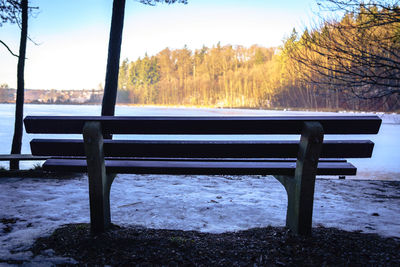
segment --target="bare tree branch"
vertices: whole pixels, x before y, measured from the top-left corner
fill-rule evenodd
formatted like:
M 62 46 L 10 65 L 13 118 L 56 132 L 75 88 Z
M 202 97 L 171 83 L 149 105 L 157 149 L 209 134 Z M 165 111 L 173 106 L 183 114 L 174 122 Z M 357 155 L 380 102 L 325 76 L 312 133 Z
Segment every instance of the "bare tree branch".
M 395 5 L 389 5 L 387 0 L 378 3 L 371 1 L 366 4 L 358 0 L 325 0 L 326 6 L 332 11 L 342 10 L 346 12 L 341 20 L 326 21 L 319 27 L 310 32 L 306 31 L 300 38 L 291 39 L 292 44 L 286 48 L 289 57 L 301 66 L 303 74 L 301 76 L 303 81 L 316 85 L 344 87 L 360 98 L 370 98 L 383 97 L 393 94 L 399 94 L 400 82 L 400 8 Z M 391 1 L 391 3 L 398 3 L 398 1 Z
M 12 55 L 16 57 L 20 57 L 18 55 L 14 54 L 10 48 L 8 47 L 6 43 L 5 43 L 1 40 L 0 39 L 0 43 L 3 44 L 10 53 Z

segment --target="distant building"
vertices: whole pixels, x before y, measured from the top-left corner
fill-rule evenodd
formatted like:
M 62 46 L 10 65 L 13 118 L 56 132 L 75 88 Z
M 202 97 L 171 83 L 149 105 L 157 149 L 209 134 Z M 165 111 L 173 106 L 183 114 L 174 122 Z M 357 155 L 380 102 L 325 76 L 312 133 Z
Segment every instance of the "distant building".
M 0 88 L 0 103 L 11 103 L 15 102 L 16 98 L 16 90 L 14 89 L 4 88 Z

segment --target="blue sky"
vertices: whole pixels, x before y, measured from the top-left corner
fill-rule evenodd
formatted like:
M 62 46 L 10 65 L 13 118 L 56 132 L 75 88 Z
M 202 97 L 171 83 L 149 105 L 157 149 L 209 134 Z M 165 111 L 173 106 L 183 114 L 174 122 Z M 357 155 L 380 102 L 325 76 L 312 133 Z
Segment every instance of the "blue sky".
M 127 58 L 134 60 L 147 53 L 152 56 L 166 47 L 173 49 L 186 45 L 192 50 L 200 48 L 204 45 L 211 47 L 219 42 L 223 45 L 228 44 L 250 46 L 254 44 L 268 47 L 281 45 L 283 40 L 291 31 L 295 27 L 300 30 L 313 24 L 317 18 L 316 14 L 318 10 L 315 0 L 213 0 L 189 0 L 187 5 L 177 4 L 171 5 L 159 4 L 155 6 L 147 6 L 133 0 L 127 0 L 121 59 Z M 98 88 L 99 84 L 104 84 L 109 31 L 112 7 L 112 0 L 30 0 L 32 6 L 38 6 L 39 10 L 29 19 L 29 36 L 40 45 L 28 44 L 25 77 L 26 88 L 39 89 L 87 89 Z M 16 87 L 16 71 L 17 59 L 9 54 L 4 47 L 0 47 L 0 84 L 7 83 L 11 87 Z M 13 51 L 18 52 L 19 30 L 16 25 L 3 25 L 0 29 L 0 39 L 7 43 Z

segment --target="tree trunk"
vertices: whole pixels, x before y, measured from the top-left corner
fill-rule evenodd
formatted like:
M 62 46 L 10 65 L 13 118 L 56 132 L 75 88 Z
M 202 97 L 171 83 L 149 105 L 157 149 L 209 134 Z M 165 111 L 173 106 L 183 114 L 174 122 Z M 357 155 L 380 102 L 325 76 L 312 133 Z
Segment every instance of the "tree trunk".
M 20 154 L 21 152 L 23 129 L 23 115 L 24 93 L 24 72 L 26 49 L 27 38 L 28 20 L 28 0 L 21 0 L 22 19 L 21 28 L 21 34 L 19 51 L 17 71 L 17 87 L 16 104 L 15 117 L 14 134 L 12 143 L 11 154 Z M 19 169 L 19 160 L 11 160 L 10 163 L 10 169 L 13 170 Z
M 104 90 L 104 94 L 102 104 L 102 110 L 101 115 L 106 116 L 113 116 L 115 111 L 115 107 L 117 94 L 118 80 L 119 64 L 121 47 L 123 26 L 124 18 L 125 4 L 125 0 L 114 0 L 113 3 L 112 19 L 110 33 L 107 64 L 105 86 Z

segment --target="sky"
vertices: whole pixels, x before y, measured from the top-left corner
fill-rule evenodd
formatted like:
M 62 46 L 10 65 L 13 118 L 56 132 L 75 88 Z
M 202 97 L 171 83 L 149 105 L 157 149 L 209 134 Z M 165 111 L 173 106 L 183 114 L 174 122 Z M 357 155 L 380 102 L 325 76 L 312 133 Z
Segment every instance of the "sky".
M 211 47 L 219 42 L 222 45 L 242 45 L 248 47 L 254 44 L 266 47 L 275 47 L 281 45 L 294 27 L 300 31 L 315 24 L 318 8 L 315 0 L 189 0 L 187 5 L 182 4 L 147 6 L 133 0 L 127 0 L 126 5 L 121 56 L 121 60 L 126 58 L 134 60 L 147 54 L 154 55 L 167 47 L 174 49 L 182 48 L 186 45 L 191 50 L 200 49 L 203 45 Z M 104 84 L 112 6 L 112 0 L 30 0 L 30 5 L 39 7 L 29 19 L 28 29 L 30 38 L 36 43 L 28 41 L 25 75 L 25 88 L 32 89 L 97 89 Z M 12 56 L 4 47 L 0 45 L 0 84 L 6 83 L 12 88 L 16 87 L 17 58 Z M 3 24 L 0 28 L 0 39 L 9 45 L 14 53 L 18 53 L 20 31 L 16 25 Z

